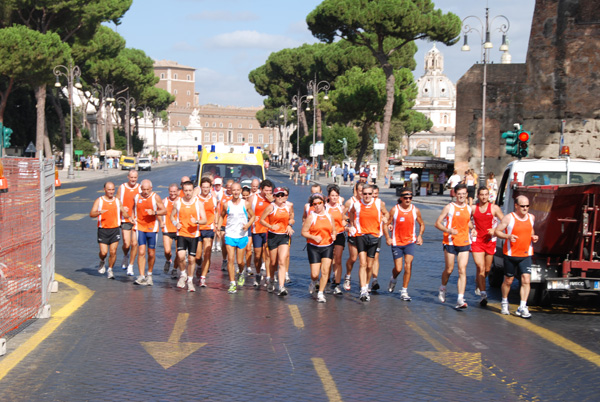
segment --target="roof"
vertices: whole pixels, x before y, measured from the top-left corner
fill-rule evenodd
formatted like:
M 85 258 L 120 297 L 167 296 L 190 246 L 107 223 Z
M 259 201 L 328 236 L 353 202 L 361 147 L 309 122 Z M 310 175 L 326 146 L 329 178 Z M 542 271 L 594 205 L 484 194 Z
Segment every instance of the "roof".
M 163 68 L 174 68 L 190 70 L 196 70 L 196 68 L 188 66 L 182 65 L 174 61 L 166 60 L 154 60 L 154 68 L 158 68 L 162 67 Z

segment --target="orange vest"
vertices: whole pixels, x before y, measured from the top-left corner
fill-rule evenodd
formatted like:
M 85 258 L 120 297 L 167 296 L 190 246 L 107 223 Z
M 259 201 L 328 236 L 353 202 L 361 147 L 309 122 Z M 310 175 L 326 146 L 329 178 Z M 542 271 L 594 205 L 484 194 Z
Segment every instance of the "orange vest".
M 157 211 L 158 207 L 155 198 L 156 193 L 152 192 L 147 199 L 140 194 L 136 195 L 134 199 L 135 203 L 136 225 L 136 230 L 144 232 L 158 232 L 159 227 L 159 223 L 156 215 L 151 215 L 146 212 L 147 209 Z
M 286 234 L 287 227 L 289 223 L 290 213 L 291 209 L 291 205 L 286 202 L 282 207 L 278 207 L 274 202 L 273 205 L 273 210 L 267 217 L 267 222 L 275 228 L 267 230 L 271 233 L 280 234 Z
M 508 256 L 521 257 L 525 257 L 533 255 L 533 248 L 531 240 L 534 223 L 534 216 L 528 213 L 522 221 L 514 212 L 509 214 L 510 218 L 509 223 L 505 230 L 505 234 L 515 234 L 518 238 L 513 242 L 507 239 L 504 241 L 503 250 L 504 254 Z
M 176 233 L 177 229 L 176 228 L 171 221 L 171 215 L 174 205 L 178 198 L 177 197 L 175 201 L 171 201 L 168 196 L 162 201 L 165 207 L 167 212 L 165 216 L 162 217 L 163 229 L 163 233 Z
M 332 225 L 330 215 L 326 212 L 320 215 L 312 211 L 307 218 L 311 220 L 311 224 L 309 230 L 309 234 L 315 236 L 320 236 L 322 239 L 320 243 L 316 243 L 313 239 L 307 239 L 308 243 L 318 246 L 330 246 L 333 242 L 333 234 L 334 226 Z
M 417 212 L 417 208 L 412 204 L 408 210 L 403 210 L 400 205 L 396 205 L 392 211 L 392 243 L 393 246 L 404 246 L 415 242 L 417 238 L 416 234 Z
M 97 223 L 99 228 L 111 229 L 120 227 L 121 223 L 121 209 L 120 211 L 121 204 L 119 200 L 114 196 L 112 200 L 108 200 L 103 196 L 98 198 L 99 202 L 98 206 L 98 210 L 108 210 L 97 217 Z
M 339 204 L 332 207 L 329 203 L 325 204 L 326 210 L 334 220 L 336 231 L 336 233 L 343 233 L 345 228 L 345 224 L 343 220 L 343 205 Z
M 355 215 L 355 224 L 357 231 L 356 236 L 360 236 L 368 234 L 378 237 L 381 235 L 381 200 L 375 199 L 369 204 L 364 204 L 362 200 L 354 203 Z
M 189 203 L 186 203 L 184 199 L 180 198 L 176 201 L 174 207 L 177 211 L 178 221 L 182 226 L 177 233 L 178 236 L 193 238 L 199 236 L 199 225 L 196 223 L 192 223 L 191 218 L 198 220 L 200 219 L 200 208 L 202 208 L 202 204 L 197 197 L 193 197 Z
M 131 217 L 134 213 L 135 202 L 134 201 L 135 196 L 141 193 L 141 187 L 138 182 L 133 188 L 129 187 L 129 183 L 124 183 L 120 185 L 119 194 L 120 192 L 120 201 L 124 208 L 127 208 L 127 212 Z M 125 218 L 121 217 L 122 222 L 127 222 Z
M 261 233 L 266 233 L 267 229 L 265 226 L 261 225 L 259 221 L 261 216 L 263 212 L 271 203 L 264 198 L 260 194 L 256 194 L 252 201 L 252 209 L 254 213 L 257 218 L 252 226 L 252 233 L 256 234 Z
M 457 230 L 459 234 L 451 235 L 448 233 L 444 233 L 443 240 L 443 245 L 465 246 L 470 245 L 471 241 L 469 231 L 469 223 L 471 220 L 471 208 L 467 203 L 462 207 L 460 207 L 454 203 L 450 203 L 450 210 L 444 220 L 444 226 L 447 228 L 451 228 Z
M 215 221 L 216 207 L 217 203 L 216 198 L 210 193 L 207 198 L 203 198 L 199 193 L 198 198 L 202 204 L 204 209 L 207 221 L 206 225 L 200 225 L 199 230 L 215 230 L 215 224 L 214 226 Z

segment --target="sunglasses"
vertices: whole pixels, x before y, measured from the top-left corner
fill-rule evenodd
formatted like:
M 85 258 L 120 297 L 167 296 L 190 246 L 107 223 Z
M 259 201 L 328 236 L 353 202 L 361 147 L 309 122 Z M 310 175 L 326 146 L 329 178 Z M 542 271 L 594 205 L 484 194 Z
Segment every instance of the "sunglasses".
M 403 199 L 409 199 L 409 200 L 413 199 L 413 196 L 402 196 Z
M 319 202 L 314 202 L 310 205 L 314 206 L 318 205 L 322 205 L 324 203 L 321 201 L 317 201 Z
M 284 197 L 288 196 L 287 194 L 279 193 L 274 196 L 276 197 Z
M 371 195 L 374 193 L 372 192 L 363 192 L 363 195 Z
M 518 205 L 519 207 L 524 208 L 529 208 L 529 205 Z

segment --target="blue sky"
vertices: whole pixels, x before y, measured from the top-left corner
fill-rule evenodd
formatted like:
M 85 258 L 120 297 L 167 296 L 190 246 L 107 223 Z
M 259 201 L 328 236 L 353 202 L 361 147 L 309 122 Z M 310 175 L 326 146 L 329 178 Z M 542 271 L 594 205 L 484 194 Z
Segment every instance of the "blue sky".
M 158 60 L 166 59 L 196 68 L 196 87 L 202 104 L 232 105 L 245 107 L 262 105 L 263 98 L 255 92 L 247 77 L 250 71 L 264 64 L 270 53 L 316 41 L 306 26 L 305 17 L 321 2 L 317 0 L 169 0 L 134 0 L 133 5 L 116 29 L 127 41 L 127 46 L 144 50 L 148 56 Z M 490 2 L 490 16 L 504 15 L 511 21 L 508 35 L 513 64 L 525 62 L 535 0 L 501 0 Z M 475 63 L 482 59 L 477 34 L 472 34 L 469 38 L 471 52 L 465 53 L 460 50 L 462 42 L 452 47 L 437 44 L 445 56 L 445 74 L 455 82 Z M 434 3 L 445 12 L 452 12 L 462 18 L 473 14 L 484 20 L 486 0 L 439 0 Z M 423 74 L 423 56 L 432 47 L 432 43 L 420 42 L 416 57 L 417 67 L 414 73 L 416 79 Z M 501 41 L 501 34 L 492 30 L 492 41 L 495 46 L 490 55 L 492 62 L 499 62 L 501 54 L 498 49 Z M 496 20 L 492 28 L 499 26 L 501 21 Z

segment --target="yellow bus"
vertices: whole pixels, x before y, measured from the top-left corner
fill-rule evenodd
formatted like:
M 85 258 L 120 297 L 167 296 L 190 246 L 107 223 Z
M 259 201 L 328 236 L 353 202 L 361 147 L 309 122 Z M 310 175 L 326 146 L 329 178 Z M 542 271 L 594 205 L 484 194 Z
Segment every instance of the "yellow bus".
M 210 175 L 214 178 L 222 178 L 224 183 L 231 179 L 242 184 L 250 186 L 252 180 L 257 179 L 261 181 L 265 179 L 264 162 L 261 149 L 257 147 L 246 145 L 237 146 L 221 144 L 204 146 L 198 146 L 198 157 L 199 161 L 196 174 L 196 179 L 199 184 L 201 177 Z

